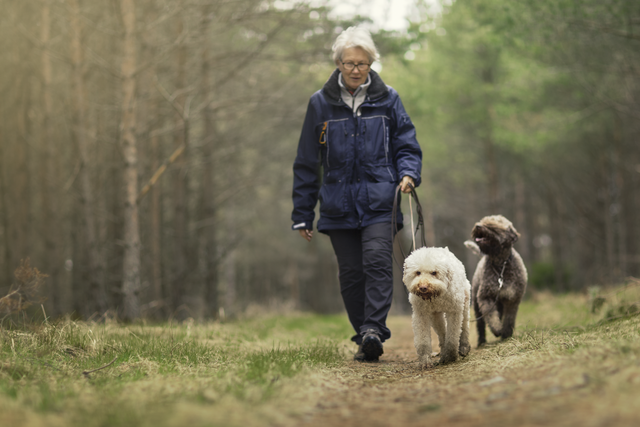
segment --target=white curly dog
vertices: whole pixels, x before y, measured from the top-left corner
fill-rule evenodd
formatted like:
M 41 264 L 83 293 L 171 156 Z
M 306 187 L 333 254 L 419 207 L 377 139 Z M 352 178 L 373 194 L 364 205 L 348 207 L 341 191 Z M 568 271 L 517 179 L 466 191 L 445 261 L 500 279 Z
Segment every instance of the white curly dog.
M 407 258 L 404 264 L 403 281 L 409 292 L 409 300 L 413 308 L 412 322 L 414 334 L 414 342 L 418 355 L 420 365 L 426 368 L 434 366 L 432 359 L 431 326 L 436 331 L 440 346 L 440 358 L 437 364 L 445 364 L 457 361 L 459 356 L 465 357 L 470 352 L 469 336 L 470 284 L 466 276 L 464 265 L 448 248 L 427 247 L 415 250 Z

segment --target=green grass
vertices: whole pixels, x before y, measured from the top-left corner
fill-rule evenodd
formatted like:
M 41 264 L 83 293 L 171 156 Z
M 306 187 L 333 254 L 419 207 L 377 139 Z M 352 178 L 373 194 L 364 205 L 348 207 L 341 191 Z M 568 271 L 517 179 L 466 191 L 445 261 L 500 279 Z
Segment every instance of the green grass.
M 338 340 L 348 335 L 349 326 L 344 316 L 319 316 L 299 314 L 285 317 L 273 316 L 224 324 L 212 323 L 196 325 L 192 322 L 175 325 L 133 325 L 101 324 L 63 321 L 12 329 L 0 330 L 0 425 L 4 425 L 3 414 L 12 414 L 25 419 L 37 414 L 45 419 L 65 414 L 65 425 L 168 425 L 165 417 L 154 418 L 159 414 L 171 413 L 170 408 L 183 404 L 198 405 L 250 406 L 268 403 L 293 378 L 305 372 L 333 367 L 344 362 L 345 354 Z M 115 359 L 113 364 L 95 372 L 83 373 L 106 365 Z
M 64 321 L 0 329 L 0 426 L 30 427 L 35 426 L 232 426 L 295 425 L 298 415 L 345 386 L 358 385 L 375 369 L 381 372 L 406 369 L 402 365 L 359 366 L 351 364 L 350 326 L 345 315 L 325 316 L 306 314 L 291 314 L 284 316 L 268 316 L 231 322 L 132 325 L 104 324 Z M 559 295 L 536 293 L 521 305 L 515 337 L 504 342 L 494 341 L 481 351 L 474 351 L 464 362 L 430 372 L 428 381 L 417 389 L 439 387 L 446 392 L 451 387 L 485 380 L 496 375 L 518 376 L 522 390 L 536 396 L 551 390 L 580 390 L 583 394 L 592 389 L 597 400 L 601 389 L 614 399 L 624 402 L 640 381 L 640 315 L 632 308 L 640 299 L 639 286 L 632 283 L 613 289 L 593 289 L 586 293 Z M 450 403 L 434 399 L 416 405 L 418 413 L 439 416 Z M 407 375 L 384 377 L 384 386 L 391 394 L 406 390 Z M 509 381 L 492 387 L 511 393 Z M 409 375 L 418 383 L 423 374 Z M 396 318 L 404 325 L 409 319 Z

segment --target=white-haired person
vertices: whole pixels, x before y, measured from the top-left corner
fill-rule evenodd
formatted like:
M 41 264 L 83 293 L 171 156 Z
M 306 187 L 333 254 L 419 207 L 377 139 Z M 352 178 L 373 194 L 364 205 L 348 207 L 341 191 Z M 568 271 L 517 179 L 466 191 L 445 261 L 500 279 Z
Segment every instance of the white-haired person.
M 332 48 L 336 69 L 322 88 L 311 96 L 301 134 L 294 167 L 292 228 L 309 242 L 313 236 L 314 208 L 320 200 L 318 231 L 329 236 L 338 261 L 341 293 L 349 319 L 356 333 L 351 339 L 359 346 L 354 358 L 358 361 L 377 361 L 383 353 L 383 342 L 391 337 L 386 321 L 392 300 L 393 281 L 392 266 L 393 227 L 391 221 L 396 188 L 400 183 L 402 192 L 407 193 L 420 184 L 422 153 L 416 138 L 415 129 L 396 91 L 385 84 L 379 75 L 371 69 L 371 64 L 380 57 L 369 32 L 365 28 L 349 27 L 338 36 Z M 402 228 L 402 216 L 398 205 L 397 228 Z

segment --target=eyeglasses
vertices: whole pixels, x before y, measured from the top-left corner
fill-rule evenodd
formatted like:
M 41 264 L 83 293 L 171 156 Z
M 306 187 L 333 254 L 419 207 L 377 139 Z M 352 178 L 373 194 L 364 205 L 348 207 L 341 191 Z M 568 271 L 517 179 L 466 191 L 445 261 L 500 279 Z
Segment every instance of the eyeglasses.
M 351 71 L 355 68 L 357 67 L 359 71 L 364 71 L 368 70 L 371 64 L 363 63 L 355 64 L 351 62 L 346 62 L 346 63 L 341 61 L 341 62 L 346 70 Z

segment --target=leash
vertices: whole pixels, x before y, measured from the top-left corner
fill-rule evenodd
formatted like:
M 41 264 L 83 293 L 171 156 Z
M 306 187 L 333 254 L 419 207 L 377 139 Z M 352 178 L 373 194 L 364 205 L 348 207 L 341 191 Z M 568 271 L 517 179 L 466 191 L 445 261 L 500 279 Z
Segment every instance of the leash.
M 409 185 L 411 190 L 409 194 L 410 219 L 412 234 L 413 250 L 416 250 L 416 236 L 420 230 L 420 236 L 422 240 L 422 246 L 426 246 L 426 242 L 424 226 L 424 219 L 421 205 L 414 187 L 410 182 Z M 397 220 L 399 200 L 399 196 L 401 192 L 401 185 L 399 184 L 396 188 L 394 196 L 394 201 L 393 205 L 391 223 L 392 221 L 392 243 L 399 230 Z M 412 197 L 415 201 L 416 205 L 416 212 L 418 221 L 414 232 L 414 220 L 412 202 Z M 408 255 L 404 250 L 399 241 L 398 243 L 403 261 Z M 393 257 L 396 264 L 402 271 L 403 263 L 399 263 L 394 251 Z
M 410 215 L 411 229 L 412 231 L 414 227 L 413 216 L 412 201 L 411 203 L 412 198 L 410 196 L 409 199 L 409 205 Z M 415 239 L 415 234 L 413 233 L 412 234 L 413 250 L 414 252 L 416 248 Z

